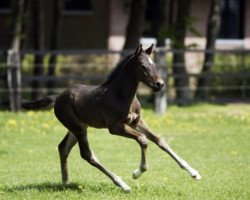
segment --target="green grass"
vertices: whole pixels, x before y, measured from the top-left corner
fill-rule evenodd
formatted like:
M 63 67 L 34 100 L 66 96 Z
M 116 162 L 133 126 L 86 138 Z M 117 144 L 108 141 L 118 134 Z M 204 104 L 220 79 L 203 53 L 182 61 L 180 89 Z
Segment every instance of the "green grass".
M 89 129 L 89 135 L 90 145 L 101 162 L 108 168 L 123 178 L 132 188 L 132 192 L 128 194 L 124 193 L 105 176 L 80 158 L 78 147 L 74 148 L 69 158 L 69 173 L 71 182 L 67 187 L 60 184 L 61 179 L 57 146 L 66 133 L 65 129 L 56 119 L 52 111 L 38 112 L 22 112 L 17 114 L 6 112 L 0 112 L 0 199 L 29 199 L 33 200 L 66 199 L 134 199 L 185 199 L 196 200 L 211 199 L 238 199 L 250 199 L 250 105 L 239 105 L 199 105 L 183 108 L 171 106 L 166 114 L 162 116 L 155 115 L 149 110 L 143 110 L 143 116 L 153 130 L 165 138 L 175 151 L 199 171 L 202 177 L 200 181 L 192 180 L 186 171 L 181 170 L 171 158 L 152 143 L 149 143 L 148 154 L 149 170 L 138 180 L 132 180 L 132 171 L 138 167 L 140 158 L 140 149 L 135 141 L 111 135 L 105 130 Z

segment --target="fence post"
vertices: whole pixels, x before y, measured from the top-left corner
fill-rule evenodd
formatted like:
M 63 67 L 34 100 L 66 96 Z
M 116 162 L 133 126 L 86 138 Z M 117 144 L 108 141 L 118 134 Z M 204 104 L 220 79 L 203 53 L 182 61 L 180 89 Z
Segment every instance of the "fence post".
M 21 75 L 20 70 L 21 64 L 20 59 L 20 55 L 19 51 L 18 51 L 11 49 L 9 51 L 8 49 L 7 62 L 7 78 L 8 90 L 10 109 L 11 111 L 16 112 L 20 109 L 21 101 L 21 96 L 20 92 L 21 88 Z
M 167 77 L 166 65 L 165 54 L 165 50 L 163 49 L 156 49 L 155 54 L 155 60 L 157 69 L 163 79 L 165 84 L 164 85 L 163 89 L 159 92 L 154 94 L 154 111 L 159 114 L 163 114 L 167 109 L 167 93 L 166 89 Z

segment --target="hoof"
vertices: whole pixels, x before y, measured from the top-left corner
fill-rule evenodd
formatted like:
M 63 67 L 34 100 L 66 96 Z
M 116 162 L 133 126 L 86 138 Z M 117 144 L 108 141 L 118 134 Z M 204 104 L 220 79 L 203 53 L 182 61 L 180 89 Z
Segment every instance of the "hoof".
M 123 188 L 123 191 L 126 193 L 130 193 L 131 192 L 131 188 L 128 186 L 127 188 Z
M 120 177 L 117 177 L 114 182 L 115 184 L 116 185 L 120 187 L 123 191 L 127 193 L 131 191 L 131 189 L 125 182 L 124 183 Z
M 121 187 L 124 192 L 126 193 L 130 193 L 131 191 L 131 189 L 127 184 L 123 183 Z
M 200 180 L 201 178 L 201 174 L 200 176 L 199 172 L 196 172 L 193 176 L 192 174 L 192 178 L 194 178 L 196 180 Z
M 192 168 L 188 169 L 187 169 L 192 178 L 196 180 L 200 180 L 201 178 L 201 176 L 198 171 Z
M 133 173 L 132 177 L 134 178 L 132 179 L 138 179 L 141 175 L 142 173 L 140 169 L 136 169 Z

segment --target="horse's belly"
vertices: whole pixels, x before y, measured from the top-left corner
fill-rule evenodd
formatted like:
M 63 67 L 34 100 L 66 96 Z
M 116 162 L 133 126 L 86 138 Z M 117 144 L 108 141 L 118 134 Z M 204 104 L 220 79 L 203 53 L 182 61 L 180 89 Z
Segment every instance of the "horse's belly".
M 76 109 L 77 116 L 78 116 L 80 121 L 83 123 L 88 125 L 89 126 L 96 128 L 104 128 L 106 127 L 106 123 L 102 116 L 101 111 L 98 106 L 98 104 L 94 102 L 94 100 L 90 101 L 88 101 L 82 104 L 77 108 Z
M 98 111 L 96 114 L 95 111 L 90 112 L 92 113 L 86 112 L 82 112 L 80 119 L 81 122 L 88 125 L 88 126 L 96 128 L 106 128 L 106 123 Z

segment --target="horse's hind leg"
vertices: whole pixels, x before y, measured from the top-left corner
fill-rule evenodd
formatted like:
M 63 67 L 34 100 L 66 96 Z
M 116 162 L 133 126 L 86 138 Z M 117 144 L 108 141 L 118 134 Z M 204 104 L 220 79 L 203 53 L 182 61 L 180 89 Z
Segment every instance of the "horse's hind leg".
M 124 183 L 120 177 L 108 170 L 102 165 L 99 162 L 92 151 L 90 150 L 88 141 L 87 137 L 87 133 L 86 129 L 81 133 L 76 135 L 79 145 L 81 157 L 85 160 L 90 164 L 95 167 L 101 171 L 111 179 L 114 183 L 116 185 L 123 189 L 126 192 L 130 192 L 130 187 L 125 183 Z
M 201 177 L 198 171 L 194 169 L 184 160 L 177 155 L 170 147 L 165 141 L 165 140 L 159 137 L 153 133 L 151 131 L 142 118 L 137 125 L 137 129 L 145 134 L 147 138 L 154 142 L 156 144 L 163 150 L 169 154 L 179 165 L 181 168 L 187 170 L 190 175 L 195 179 L 197 180 L 201 179 Z
M 70 132 L 67 133 L 67 134 L 58 146 L 59 153 L 60 157 L 61 171 L 62 177 L 62 181 L 63 183 L 67 183 L 68 181 L 68 177 L 67 160 L 68 156 L 70 152 L 73 147 L 77 142 L 77 141 L 74 135 Z

